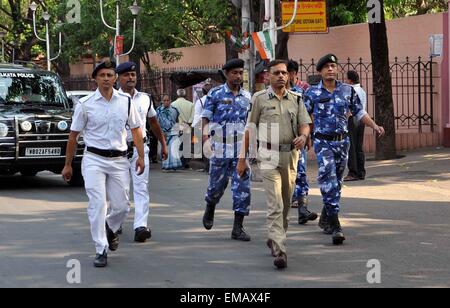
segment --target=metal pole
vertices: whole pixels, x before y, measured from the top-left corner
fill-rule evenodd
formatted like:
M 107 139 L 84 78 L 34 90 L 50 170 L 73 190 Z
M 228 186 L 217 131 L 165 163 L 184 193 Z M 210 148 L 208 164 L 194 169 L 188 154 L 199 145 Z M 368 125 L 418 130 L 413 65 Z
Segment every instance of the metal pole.
M 450 1 L 448 1 L 448 15 L 447 13 L 448 22 L 447 26 L 448 26 L 447 40 L 448 44 L 447 58 L 448 64 L 447 62 L 448 68 L 447 66 L 448 72 L 448 83 L 449 81 L 448 88 L 448 113 L 448 118 L 446 119 L 447 123 L 446 124 L 446 128 L 450 129 Z
M 114 43 L 114 51 L 116 54 L 117 42 L 117 37 L 120 36 L 120 20 L 119 11 L 120 7 L 119 5 L 120 1 L 118 0 L 116 2 L 116 37 Z M 120 53 L 117 53 L 116 56 L 116 65 L 119 65 L 120 63 Z
M 48 71 L 51 71 L 51 63 L 50 50 L 50 46 L 49 29 L 49 23 L 50 22 L 46 21 L 46 39 L 47 57 L 47 65 Z
M 274 59 L 276 58 L 276 54 L 277 36 L 276 24 L 275 17 L 276 19 L 275 4 L 275 0 L 270 0 L 270 17 L 271 15 L 270 24 L 270 36 L 272 44 L 273 51 L 273 55 Z
M 250 23 L 251 19 L 250 10 L 250 0 L 243 0 L 241 9 L 242 13 L 242 26 L 241 24 L 243 34 L 248 31 L 250 31 L 249 28 Z M 248 49 L 243 54 L 243 59 L 245 62 L 245 69 L 248 73 L 248 83 L 249 81 L 248 88 L 249 92 L 253 91 L 252 90 L 252 80 L 251 73 L 252 75 L 251 60 L 251 55 Z

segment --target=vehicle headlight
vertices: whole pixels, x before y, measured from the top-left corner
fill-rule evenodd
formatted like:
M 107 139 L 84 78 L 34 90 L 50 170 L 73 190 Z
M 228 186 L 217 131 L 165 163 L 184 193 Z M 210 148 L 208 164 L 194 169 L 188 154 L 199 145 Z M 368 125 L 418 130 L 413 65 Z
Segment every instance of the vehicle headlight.
M 8 135 L 9 129 L 7 125 L 3 123 L 0 123 L 0 138 L 5 137 Z
M 28 132 L 31 131 L 32 127 L 32 125 L 29 121 L 25 121 L 20 124 L 21 128 L 24 132 Z
M 61 131 L 66 131 L 68 128 L 68 123 L 65 121 L 60 121 L 57 125 L 58 129 Z

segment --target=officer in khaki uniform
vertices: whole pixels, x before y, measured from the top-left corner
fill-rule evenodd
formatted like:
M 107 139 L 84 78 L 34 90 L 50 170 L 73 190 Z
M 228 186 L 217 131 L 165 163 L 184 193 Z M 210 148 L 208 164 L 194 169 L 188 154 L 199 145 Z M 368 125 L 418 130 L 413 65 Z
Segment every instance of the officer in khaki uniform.
M 268 239 L 267 244 L 275 258 L 274 265 L 279 269 L 287 267 L 286 242 L 286 233 L 288 226 L 288 216 L 297 173 L 297 164 L 299 157 L 299 149 L 303 149 L 310 131 L 309 125 L 311 121 L 305 107 L 301 96 L 287 90 L 286 86 L 288 79 L 287 62 L 279 60 L 274 60 L 269 65 L 271 86 L 266 90 L 257 93 L 253 96 L 250 114 L 248 120 L 244 146 L 238 166 L 238 171 L 240 175 L 249 167 L 245 158 L 248 152 L 250 143 L 255 144 L 256 137 L 259 141 L 258 157 L 267 199 L 268 209 L 267 221 L 268 225 Z

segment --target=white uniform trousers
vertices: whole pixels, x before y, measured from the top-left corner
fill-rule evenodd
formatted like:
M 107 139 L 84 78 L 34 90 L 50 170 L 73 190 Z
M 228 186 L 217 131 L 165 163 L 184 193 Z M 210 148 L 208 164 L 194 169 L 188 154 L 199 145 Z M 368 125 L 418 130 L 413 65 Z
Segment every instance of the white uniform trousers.
M 132 181 L 134 197 L 135 214 L 134 221 L 134 230 L 140 227 L 147 227 L 148 224 L 149 208 L 150 199 L 149 194 L 149 152 L 150 152 L 149 147 L 145 144 L 144 149 L 145 169 L 143 174 L 137 176 L 136 169 L 136 163 L 138 156 L 137 150 L 134 146 L 134 151 L 133 156 L 131 160 L 130 169 Z
M 106 234 L 105 221 L 113 232 L 117 231 L 126 218 L 129 211 L 129 186 L 130 180 L 129 169 L 130 163 L 126 157 L 112 158 L 107 158 L 87 152 L 85 152 L 82 162 L 82 173 L 85 183 L 85 189 L 89 199 L 88 214 L 91 227 L 91 234 L 96 248 L 96 252 L 101 254 L 104 250 L 108 248 L 108 243 Z M 108 202 L 110 207 L 107 215 Z

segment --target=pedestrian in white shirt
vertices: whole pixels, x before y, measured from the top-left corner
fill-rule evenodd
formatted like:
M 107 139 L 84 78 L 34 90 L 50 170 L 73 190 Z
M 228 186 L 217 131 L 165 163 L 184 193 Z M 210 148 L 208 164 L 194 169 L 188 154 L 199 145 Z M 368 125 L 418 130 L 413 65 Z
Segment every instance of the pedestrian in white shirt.
M 353 181 L 364 180 L 366 175 L 365 165 L 364 142 L 365 125 L 361 122 L 359 122 L 352 116 L 350 116 L 348 125 L 350 140 L 350 145 L 348 165 L 349 173 L 344 179 L 344 181 Z M 367 97 L 366 93 L 361 86 L 359 76 L 357 72 L 352 70 L 347 72 L 347 83 L 352 85 L 365 111 L 367 111 Z
M 81 99 L 75 110 L 66 151 L 66 162 L 61 176 L 69 182 L 73 174 L 72 163 L 77 145 L 77 139 L 82 131 L 86 147 L 82 163 L 82 174 L 84 179 L 86 192 L 89 199 L 88 214 L 91 227 L 91 235 L 96 247 L 95 267 L 105 267 L 107 263 L 107 249 L 114 251 L 118 248 L 119 240 L 117 232 L 129 212 L 129 190 L 130 176 L 129 172 L 130 164 L 127 158 L 127 126 L 131 129 L 132 136 L 137 149 L 138 155 L 135 166 L 138 175 L 142 174 L 145 170 L 144 150 L 141 123 L 135 106 L 129 97 L 114 90 L 113 86 L 117 79 L 115 71 L 115 63 L 108 60 L 97 65 L 92 74 L 92 78 L 96 81 L 98 88 L 93 94 Z M 108 202 L 111 208 L 107 215 Z
M 167 159 L 167 149 L 165 139 L 158 121 L 156 117 L 156 112 L 153 106 L 153 102 L 150 95 L 137 91 L 136 86 L 137 77 L 136 64 L 133 62 L 126 62 L 119 65 L 116 69 L 120 86 L 119 93 L 127 95 L 131 97 L 132 101 L 136 107 L 139 119 L 143 125 L 141 126 L 143 137 L 145 163 L 148 167 L 150 163 L 149 154 L 150 150 L 147 144 L 147 136 L 146 127 L 148 118 L 151 129 L 162 145 L 162 156 L 163 160 Z M 134 241 L 139 242 L 144 242 L 151 237 L 151 231 L 148 227 L 149 206 L 150 202 L 149 185 L 149 168 L 145 169 L 144 173 L 138 175 L 133 167 L 138 158 L 138 152 L 132 141 L 132 132 L 128 130 L 127 142 L 130 146 L 132 152 L 130 173 L 131 174 L 134 196 L 135 213 L 133 230 L 135 231 Z

